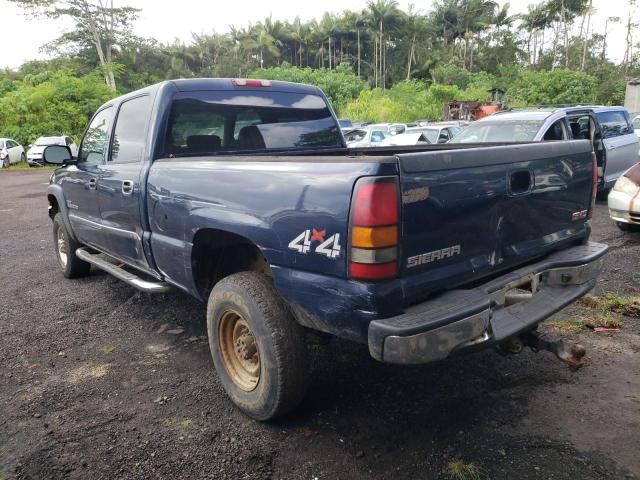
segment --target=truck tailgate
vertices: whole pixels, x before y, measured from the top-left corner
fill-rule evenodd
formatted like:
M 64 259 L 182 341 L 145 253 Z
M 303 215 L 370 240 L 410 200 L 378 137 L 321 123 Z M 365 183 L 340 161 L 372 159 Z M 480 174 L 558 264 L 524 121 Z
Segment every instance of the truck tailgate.
M 590 207 L 593 183 L 593 161 L 589 141 L 537 143 L 404 154 L 399 154 L 402 215 L 401 271 L 405 304 L 415 303 L 445 285 L 450 288 L 526 263 L 586 236 L 588 232 L 587 211 Z

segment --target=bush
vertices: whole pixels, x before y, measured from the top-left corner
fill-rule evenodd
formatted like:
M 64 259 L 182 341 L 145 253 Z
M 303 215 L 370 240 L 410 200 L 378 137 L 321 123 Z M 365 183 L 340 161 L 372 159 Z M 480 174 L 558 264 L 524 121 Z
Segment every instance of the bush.
M 594 103 L 596 99 L 596 78 L 583 72 L 561 69 L 552 71 L 526 71 L 522 72 L 508 91 L 508 102 L 510 106 L 533 106 L 573 104 L 585 104 Z
M 83 132 L 90 117 L 100 105 L 116 95 L 108 86 L 106 86 L 101 76 L 94 74 L 77 77 L 67 70 L 55 72 L 46 72 L 36 75 L 27 75 L 22 82 L 17 82 L 17 86 L 0 98 L 0 135 L 12 138 L 26 146 L 40 136 L 51 135 L 70 135 L 78 141 Z
M 252 72 L 249 77 L 254 78 L 294 82 L 315 85 L 322 89 L 329 99 L 335 109 L 338 110 L 342 107 L 350 100 L 357 97 L 361 91 L 367 88 L 366 83 L 351 71 L 351 67 L 347 64 L 340 64 L 335 70 L 331 69 L 322 69 L 302 68 L 294 67 L 285 62 L 282 66 L 268 68 L 258 69 Z

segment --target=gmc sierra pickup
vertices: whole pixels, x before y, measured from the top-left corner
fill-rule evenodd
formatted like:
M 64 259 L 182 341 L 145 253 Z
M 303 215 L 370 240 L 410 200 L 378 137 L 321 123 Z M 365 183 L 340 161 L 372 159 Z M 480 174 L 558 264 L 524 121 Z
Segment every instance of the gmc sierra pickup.
M 336 117 L 321 90 L 311 86 L 259 80 L 196 79 L 164 82 L 114 99 L 101 107 L 90 121 L 76 159 L 65 145 L 46 147 L 44 161 L 61 166 L 51 175 L 48 197 L 56 255 L 67 279 L 88 274 L 91 264 L 146 292 L 164 292 L 173 286 L 207 302 L 207 328 L 214 365 L 231 400 L 249 415 L 262 421 L 287 413 L 302 400 L 307 382 L 307 342 L 330 334 L 367 345 L 372 356 L 379 361 L 403 364 L 428 363 L 459 352 L 492 346 L 514 353 L 524 345 L 553 350 L 559 357 L 577 364 L 582 353 L 536 335 L 537 324 L 593 289 L 607 246 L 588 242 L 597 177 L 591 146 L 587 140 L 495 145 L 437 145 L 347 150 Z

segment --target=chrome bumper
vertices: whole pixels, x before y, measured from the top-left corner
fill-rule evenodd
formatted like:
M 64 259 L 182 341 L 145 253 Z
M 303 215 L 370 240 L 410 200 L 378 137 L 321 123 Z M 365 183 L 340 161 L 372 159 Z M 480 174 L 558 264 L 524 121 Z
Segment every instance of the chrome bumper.
M 571 247 L 551 255 L 543 260 L 492 280 L 482 286 L 467 290 L 461 289 L 451 290 L 407 310 L 404 314 L 386 319 L 372 321 L 369 326 L 368 342 L 371 355 L 378 360 L 391 363 L 406 364 L 427 363 L 445 358 L 453 353 L 475 346 L 491 345 L 531 328 L 584 295 L 594 287 L 608 247 L 604 244 L 591 243 Z

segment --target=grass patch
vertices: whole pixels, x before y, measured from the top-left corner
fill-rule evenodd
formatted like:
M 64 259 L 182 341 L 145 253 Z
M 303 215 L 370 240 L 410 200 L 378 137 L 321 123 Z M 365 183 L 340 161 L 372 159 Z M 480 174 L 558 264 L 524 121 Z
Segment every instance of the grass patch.
M 611 317 L 610 313 L 615 313 L 636 318 L 640 318 L 640 298 L 627 296 L 614 293 L 606 293 L 602 296 L 598 297 L 588 294 L 577 302 L 584 307 L 597 310 L 601 312 L 602 316 L 606 316 Z
M 606 328 L 623 328 L 624 323 L 621 319 L 615 316 L 610 313 L 605 312 L 594 317 L 592 322 L 594 325 Z
M 448 462 L 446 470 L 446 475 L 449 480 L 480 480 L 482 477 L 482 473 L 480 467 L 471 462 L 466 462 L 460 459 L 458 459 Z
M 569 335 L 576 334 L 580 333 L 585 330 L 585 318 L 580 316 L 576 316 L 565 319 L 561 319 L 549 321 L 548 324 L 556 333 L 560 334 Z
M 56 167 L 51 165 L 46 165 L 42 167 L 30 167 L 28 163 L 26 162 L 18 162 L 20 163 L 10 165 L 9 167 L 5 168 L 0 167 L 0 172 L 9 171 L 21 170 L 38 169 L 51 169 Z
M 113 353 L 114 349 L 114 347 L 112 346 L 106 346 L 102 348 L 102 352 L 106 354 L 110 354 Z

